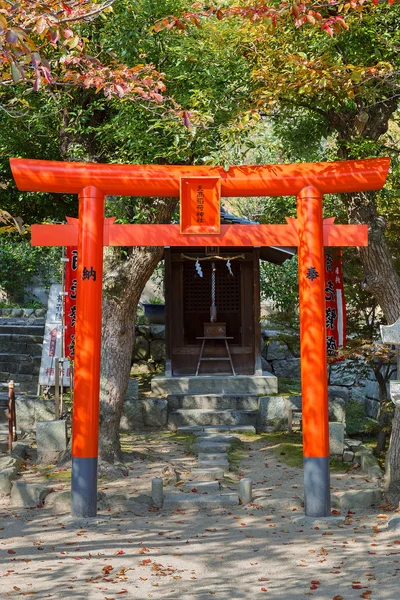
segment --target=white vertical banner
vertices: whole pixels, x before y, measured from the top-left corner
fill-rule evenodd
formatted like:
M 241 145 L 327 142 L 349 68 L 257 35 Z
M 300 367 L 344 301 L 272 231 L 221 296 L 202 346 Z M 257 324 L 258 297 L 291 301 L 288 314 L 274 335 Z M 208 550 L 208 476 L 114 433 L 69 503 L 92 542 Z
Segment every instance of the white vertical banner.
M 61 284 L 52 284 L 50 288 L 42 352 L 42 356 L 39 377 L 39 385 L 51 386 L 55 386 L 55 358 L 61 358 L 61 338 L 63 301 L 62 288 Z M 65 387 L 70 387 L 70 364 L 68 360 L 64 358 L 64 363 L 60 363 L 60 379 L 63 372 L 63 382 Z

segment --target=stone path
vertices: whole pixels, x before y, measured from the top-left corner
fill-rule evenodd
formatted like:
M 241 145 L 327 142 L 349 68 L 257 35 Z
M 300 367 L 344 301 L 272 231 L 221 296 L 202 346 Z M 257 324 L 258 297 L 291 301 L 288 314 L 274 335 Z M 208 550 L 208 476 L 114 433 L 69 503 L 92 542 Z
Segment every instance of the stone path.
M 223 487 L 221 481 L 230 469 L 228 451 L 233 441 L 240 439 L 234 433 L 255 432 L 254 427 L 250 426 L 231 427 L 227 426 L 183 426 L 178 428 L 178 433 L 191 433 L 196 436 L 196 440 L 191 449 L 198 454 L 197 466 L 192 468 L 182 490 L 177 492 L 168 493 L 165 498 L 166 504 L 176 503 L 177 506 L 196 505 L 201 504 L 225 506 L 237 505 L 239 502 L 237 493 Z

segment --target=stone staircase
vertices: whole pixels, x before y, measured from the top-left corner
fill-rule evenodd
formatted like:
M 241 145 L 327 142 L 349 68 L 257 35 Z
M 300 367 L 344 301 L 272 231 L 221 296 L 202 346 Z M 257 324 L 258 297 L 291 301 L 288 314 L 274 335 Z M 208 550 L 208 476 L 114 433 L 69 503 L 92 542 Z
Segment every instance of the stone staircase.
M 20 385 L 15 389 L 16 395 L 36 396 L 37 392 L 38 380 L 41 358 L 45 322 L 44 318 L 4 318 L 0 319 L 0 381 L 5 383 L 11 380 Z M 8 392 L 7 388 L 0 387 L 0 420 L 4 422 L 7 405 Z
M 196 439 L 191 449 L 198 454 L 198 460 L 197 467 L 193 468 L 185 482 L 182 490 L 168 494 L 167 502 L 178 507 L 209 507 L 233 506 L 238 504 L 238 494 L 224 487 L 221 481 L 229 470 L 229 459 L 228 450 L 233 441 L 238 439 L 234 432 L 241 433 L 248 432 L 255 433 L 255 429 L 252 425 L 231 427 L 226 425 L 221 427 L 205 426 L 181 426 L 177 428 L 178 433 L 193 433 Z
M 171 394 L 167 396 L 168 402 L 168 427 L 172 430 L 183 427 L 200 427 L 209 426 L 219 427 L 224 426 L 228 430 L 239 427 L 248 426 L 255 428 L 257 423 L 258 407 L 258 398 L 256 395 L 244 394 Z

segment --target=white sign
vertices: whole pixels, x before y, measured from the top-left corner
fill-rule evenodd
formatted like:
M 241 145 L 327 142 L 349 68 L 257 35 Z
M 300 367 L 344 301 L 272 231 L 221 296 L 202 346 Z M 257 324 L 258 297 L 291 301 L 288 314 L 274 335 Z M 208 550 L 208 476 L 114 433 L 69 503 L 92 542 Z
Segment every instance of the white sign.
M 52 284 L 50 290 L 43 343 L 41 364 L 39 378 L 39 385 L 51 386 L 55 386 L 55 358 L 61 358 L 61 351 L 62 313 L 63 297 L 61 293 L 62 289 L 60 284 Z M 65 387 L 70 387 L 70 364 L 68 359 L 64 359 L 64 363 L 59 363 L 60 373 L 60 383 L 63 375 L 63 383 Z

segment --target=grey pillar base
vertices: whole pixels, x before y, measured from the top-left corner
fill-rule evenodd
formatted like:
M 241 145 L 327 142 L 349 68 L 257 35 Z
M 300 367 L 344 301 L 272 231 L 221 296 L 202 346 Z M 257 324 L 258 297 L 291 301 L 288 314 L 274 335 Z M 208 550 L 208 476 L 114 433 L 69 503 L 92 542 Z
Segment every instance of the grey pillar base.
M 330 489 L 330 480 L 329 457 L 319 458 L 308 458 L 304 457 L 304 493 L 305 515 L 308 517 L 325 517 L 330 516 L 331 512 Z
M 72 457 L 72 464 L 71 499 L 71 515 L 74 517 L 95 517 L 97 513 L 97 470 L 98 458 L 80 458 Z

